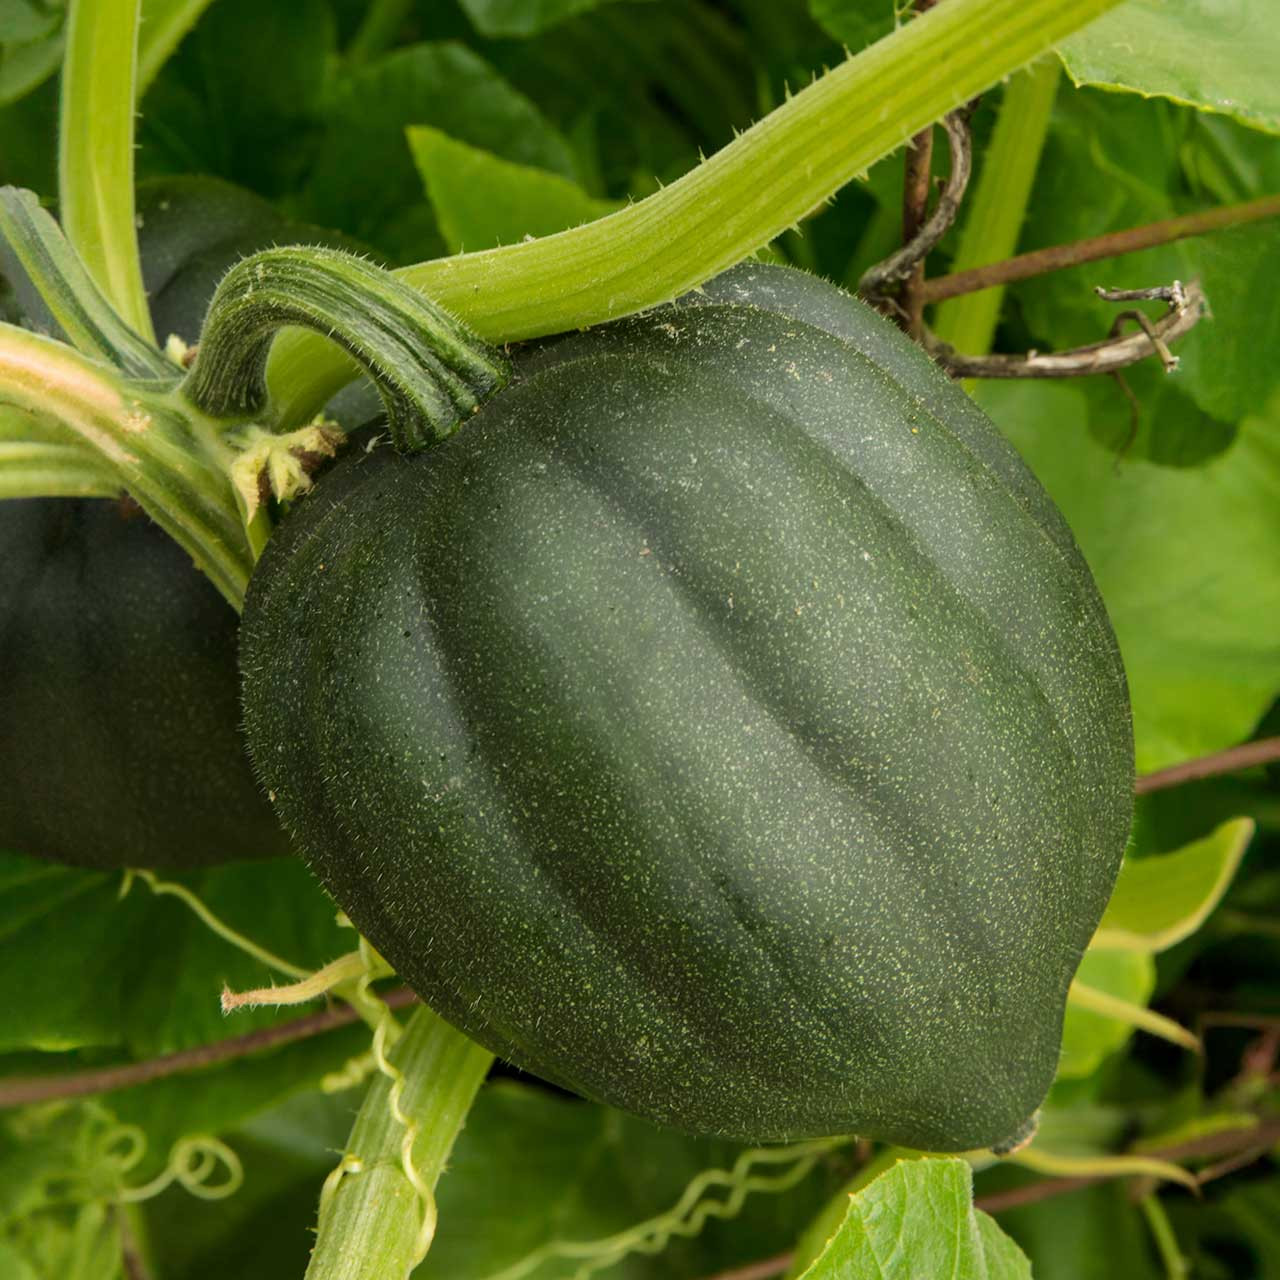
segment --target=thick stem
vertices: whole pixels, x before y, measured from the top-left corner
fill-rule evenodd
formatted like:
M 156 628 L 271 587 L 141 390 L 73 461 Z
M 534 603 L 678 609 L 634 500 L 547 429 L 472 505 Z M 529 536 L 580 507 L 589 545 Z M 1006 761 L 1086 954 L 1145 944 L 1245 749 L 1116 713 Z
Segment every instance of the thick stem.
M 252 562 L 228 472 L 230 453 L 213 424 L 177 401 L 175 393 L 164 388 L 153 390 L 118 379 L 110 369 L 79 356 L 64 344 L 0 323 L 0 399 L 17 408 L 54 421 L 97 458 L 139 502 L 150 516 L 181 544 L 236 608 L 241 608 Z
M 266 399 L 265 365 L 270 344 L 281 327 L 309 328 L 337 344 L 370 376 L 382 397 L 393 442 L 403 451 L 417 450 L 447 435 L 509 376 L 509 364 L 500 353 L 481 342 L 443 310 L 385 270 L 346 252 L 320 248 L 293 247 L 264 251 L 240 262 L 221 280 L 210 306 L 195 364 L 182 389 L 191 402 L 214 417 L 260 410 Z
M 34 192 L 5 186 L 0 189 L 0 248 L 7 248 L 67 339 L 83 354 L 109 362 L 135 378 L 160 379 L 177 377 L 175 368 L 153 344 L 139 336 L 122 319 L 97 284 L 53 217 L 41 206 Z
M 595 324 L 669 301 L 754 252 L 816 208 L 848 181 L 927 125 L 972 98 L 1114 5 L 1113 0 L 949 0 L 820 78 L 672 185 L 641 202 L 584 226 L 539 240 L 408 267 L 399 274 L 490 341 L 503 342 Z M 316 338 L 287 334 L 272 353 L 271 388 L 285 425 L 308 420 L 351 375 L 349 368 Z
M 1002 102 L 997 123 L 964 224 L 954 266 L 956 270 L 1005 257 L 1016 248 L 1049 123 L 1061 73 L 1059 60 L 1052 55 L 1011 80 Z M 977 355 L 987 354 L 991 348 L 1004 291 L 997 289 L 941 307 L 933 319 L 934 336 L 958 350 Z
M 371 1085 L 353 1128 L 343 1162 L 331 1177 L 322 1198 L 317 1240 L 305 1280 L 405 1280 L 429 1248 L 435 1220 L 433 1191 L 493 1057 L 423 1006 L 414 1012 L 388 1060 L 392 1074 L 383 1073 Z
M 140 0 L 72 0 L 67 24 L 59 134 L 59 188 L 62 225 L 92 277 L 127 324 L 145 338 L 155 339 L 143 284 L 135 223 L 134 164 L 135 87 Z

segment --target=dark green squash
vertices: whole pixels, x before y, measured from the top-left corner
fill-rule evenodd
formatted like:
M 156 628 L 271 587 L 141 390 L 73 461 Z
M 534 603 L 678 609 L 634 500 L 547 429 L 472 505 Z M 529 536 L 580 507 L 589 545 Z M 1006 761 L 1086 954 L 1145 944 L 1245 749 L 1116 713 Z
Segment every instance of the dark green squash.
M 0 502 L 0 778 L 0 847 L 87 866 L 191 866 L 288 852 L 288 842 L 252 775 L 239 728 L 236 615 L 184 552 L 133 506 L 105 500 L 24 499 Z M 139 191 L 140 245 L 156 330 L 162 342 L 171 332 L 195 342 L 212 290 L 225 269 L 244 254 L 277 242 L 338 238 L 290 221 L 256 195 L 215 179 L 180 178 L 143 184 Z M 19 279 L 18 292 L 29 313 L 39 310 L 32 291 Z
M 849 1131 L 939 1151 L 989 1146 L 1022 1131 L 1054 1077 L 1066 990 L 1108 898 L 1130 825 L 1132 737 L 1122 663 L 1090 574 L 1054 506 L 988 420 L 901 335 L 848 296 L 812 278 L 774 268 L 741 267 L 686 304 L 567 339 L 524 360 L 515 381 L 443 445 L 408 460 L 382 449 L 343 464 L 274 537 L 251 584 L 242 633 L 246 726 L 253 758 L 300 850 L 351 918 L 431 1007 L 492 1050 L 565 1087 L 679 1128 L 756 1142 Z

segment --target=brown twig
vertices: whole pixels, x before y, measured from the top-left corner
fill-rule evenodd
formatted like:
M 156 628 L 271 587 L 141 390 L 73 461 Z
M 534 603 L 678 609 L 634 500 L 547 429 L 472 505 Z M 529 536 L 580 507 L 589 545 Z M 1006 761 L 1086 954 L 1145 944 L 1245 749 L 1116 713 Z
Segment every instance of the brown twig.
M 1270 1144 L 1262 1144 L 1250 1147 L 1232 1156 L 1226 1158 L 1201 1170 L 1197 1175 L 1197 1182 L 1201 1186 L 1248 1167 L 1269 1154 Z
M 356 1021 L 359 1016 L 351 1007 L 342 1005 L 270 1027 L 134 1063 L 54 1075 L 0 1079 L 0 1109 L 53 1100 L 98 1094 L 147 1083 L 170 1075 L 211 1066 L 328 1032 Z M 412 991 L 402 986 L 381 996 L 390 1008 L 401 1008 L 417 999 Z
M 1214 754 L 1183 762 L 1136 778 L 1135 789 L 1136 794 L 1144 794 L 1215 776 L 1237 772 L 1280 760 L 1280 737 L 1273 737 L 1243 744 Z
M 910 300 L 910 284 L 918 272 L 921 280 L 924 260 L 954 222 L 971 174 L 971 147 L 967 121 L 969 113 L 967 109 L 951 113 L 943 119 L 951 145 L 951 169 L 941 191 L 937 207 L 901 249 L 867 270 L 859 281 L 858 291 L 870 303 L 895 314 L 905 329 L 909 327 L 912 307 L 917 313 L 911 335 L 919 337 L 924 331 L 918 313 L 923 306 Z
M 1159 245 L 1280 215 L 1280 193 L 1242 204 L 1219 207 L 1022 254 L 997 262 L 925 281 L 920 292 L 924 303 L 929 304 L 994 287 L 1001 286 L 1086 263 L 1115 257 Z
M 1166 313 L 1154 322 L 1141 315 L 1140 331 L 1063 351 L 975 356 L 957 352 L 926 329 L 921 338 L 929 354 L 954 377 L 1000 379 L 1023 378 L 1067 378 L 1111 373 L 1158 354 L 1167 367 L 1177 366 L 1166 346 L 1189 332 L 1204 314 L 1207 304 L 1198 282 L 1167 287 L 1171 301 Z M 1135 318 L 1141 313 L 1129 312 L 1119 319 Z
M 790 1266 L 794 1256 L 791 1250 L 746 1265 L 716 1273 L 705 1280 L 767 1280 L 786 1271 Z
M 1249 1127 L 1212 1133 L 1163 1148 L 1141 1150 L 1141 1154 L 1148 1157 L 1173 1162 L 1197 1157 L 1234 1156 L 1258 1146 L 1268 1150 L 1280 1139 L 1280 1118 Z M 1098 1182 L 1110 1180 L 1111 1174 L 1097 1174 L 1045 1180 L 975 1198 L 975 1205 L 988 1212 L 995 1213 L 1061 1195 Z
M 907 247 L 915 240 L 926 224 L 932 172 L 934 129 L 931 125 L 912 136 L 905 156 L 902 213 L 902 244 Z M 922 287 L 924 283 L 925 264 L 923 255 L 913 263 L 909 273 L 903 282 L 897 304 L 892 311 L 894 318 L 909 336 L 916 338 L 922 329 L 924 305 Z M 937 0 L 914 0 L 912 7 L 917 13 L 922 13 L 934 6 Z

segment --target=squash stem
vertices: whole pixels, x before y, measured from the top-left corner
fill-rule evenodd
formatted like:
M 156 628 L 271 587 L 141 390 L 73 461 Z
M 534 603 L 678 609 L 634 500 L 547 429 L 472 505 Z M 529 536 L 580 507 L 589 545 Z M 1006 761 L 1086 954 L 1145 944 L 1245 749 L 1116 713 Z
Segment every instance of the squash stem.
M 217 426 L 178 400 L 171 386 L 128 381 L 107 366 L 81 356 L 61 342 L 0 323 L 0 401 L 31 415 L 32 439 L 78 446 L 76 457 L 101 465 L 95 488 L 99 493 L 110 476 L 118 490 L 127 490 L 157 523 L 181 544 L 237 610 L 241 609 L 253 560 L 229 476 L 231 449 L 221 438 Z
M 428 1251 L 437 1221 L 433 1192 L 473 1101 L 494 1057 L 423 1006 L 414 1012 L 393 1050 L 384 1058 L 375 1039 L 382 1072 L 369 1089 L 356 1120 L 343 1158 L 326 1183 L 321 1199 L 317 1239 L 305 1280 L 406 1280 Z
M 264 371 L 269 347 L 279 330 L 289 325 L 314 330 L 346 352 L 370 377 L 382 397 L 393 442 L 400 451 L 413 452 L 449 435 L 488 396 L 507 383 L 511 366 L 502 354 L 479 340 L 449 314 L 388 271 L 351 254 L 328 248 L 296 246 L 263 251 L 241 261 L 224 276 L 210 304 L 196 361 L 182 389 L 192 404 L 214 417 L 252 412 L 271 421 Z

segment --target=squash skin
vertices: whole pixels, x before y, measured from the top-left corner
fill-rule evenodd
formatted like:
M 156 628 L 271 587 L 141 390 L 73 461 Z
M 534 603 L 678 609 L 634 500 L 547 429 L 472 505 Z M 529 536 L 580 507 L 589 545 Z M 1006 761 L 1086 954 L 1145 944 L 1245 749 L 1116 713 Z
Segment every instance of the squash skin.
M 1132 744 L 1124 673 L 1100 598 L 1060 516 L 995 428 L 904 339 L 846 295 L 798 273 L 748 266 L 727 274 L 691 303 L 567 339 L 526 359 L 519 379 L 446 443 L 409 461 L 381 451 L 343 465 L 273 538 L 251 584 L 242 633 L 246 728 L 254 760 L 301 852 L 360 929 L 436 1011 L 495 1052 L 565 1087 L 680 1129 L 756 1142 L 853 1132 L 932 1151 L 988 1147 L 1022 1130 L 1054 1077 L 1066 991 L 1111 890 L 1132 815 Z
M 189 868 L 290 852 L 289 842 L 255 780 L 240 730 L 236 613 L 177 545 L 137 509 L 106 499 L 6 499 L 0 508 L 0 775 L 18 782 L 0 793 L 0 847 L 89 868 L 149 866 Z M 254 194 L 215 179 L 179 178 L 143 183 L 138 194 L 144 274 L 158 336 L 196 341 L 213 287 L 229 265 L 248 252 L 290 239 L 345 241 L 289 220 Z M 37 320 L 43 304 L 23 280 L 18 295 Z
M 236 615 L 181 548 L 143 514 L 108 500 L 28 499 L 0 502 L 0 670 L 0 772 L 20 784 L 7 788 L 0 806 L 0 846 L 59 861 L 97 868 L 132 866 L 197 867 L 240 858 L 286 854 L 289 842 L 252 775 L 239 726 Z

